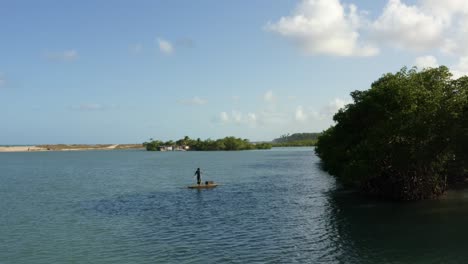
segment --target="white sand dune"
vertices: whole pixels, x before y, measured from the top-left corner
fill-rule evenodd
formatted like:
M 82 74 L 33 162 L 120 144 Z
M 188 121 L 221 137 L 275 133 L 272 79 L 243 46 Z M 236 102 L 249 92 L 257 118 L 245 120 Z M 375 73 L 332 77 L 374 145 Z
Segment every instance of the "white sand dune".
M 0 146 L 0 152 L 20 152 L 37 151 L 46 151 L 47 149 L 35 146 Z
M 14 152 L 43 151 L 48 151 L 49 149 L 43 147 L 33 146 L 0 146 L 0 152 Z M 106 147 L 98 148 L 76 148 L 70 147 L 72 148 L 56 149 L 52 149 L 52 151 L 70 151 L 91 150 L 101 150 L 114 149 L 120 144 L 114 144 L 116 145 L 111 145 Z

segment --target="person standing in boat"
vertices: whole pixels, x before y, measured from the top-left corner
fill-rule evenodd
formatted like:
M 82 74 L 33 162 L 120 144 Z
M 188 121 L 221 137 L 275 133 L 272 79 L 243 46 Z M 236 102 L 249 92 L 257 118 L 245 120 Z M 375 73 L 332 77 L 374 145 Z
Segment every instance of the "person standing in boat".
M 194 175 L 198 176 L 197 177 L 197 184 L 200 185 L 201 183 L 201 173 L 200 168 L 196 168 L 198 169 L 196 170 Z

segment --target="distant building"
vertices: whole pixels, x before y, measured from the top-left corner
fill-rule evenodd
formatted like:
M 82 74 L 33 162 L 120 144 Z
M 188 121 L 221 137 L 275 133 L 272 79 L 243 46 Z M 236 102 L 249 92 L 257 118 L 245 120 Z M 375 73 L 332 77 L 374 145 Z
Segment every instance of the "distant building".
M 171 146 L 160 146 L 159 149 L 161 151 L 173 151 L 173 147 Z
M 183 146 L 159 146 L 159 150 L 162 151 L 186 151 L 190 149 L 190 147 L 186 145 L 181 145 Z

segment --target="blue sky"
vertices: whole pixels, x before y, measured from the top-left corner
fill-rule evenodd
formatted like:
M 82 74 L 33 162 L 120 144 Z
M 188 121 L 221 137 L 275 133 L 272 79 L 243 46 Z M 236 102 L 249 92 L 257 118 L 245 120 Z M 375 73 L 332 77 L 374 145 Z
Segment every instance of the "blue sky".
M 87 143 L 140 143 L 152 137 L 164 140 L 180 138 L 187 135 L 193 138 L 218 138 L 230 135 L 255 140 L 270 140 L 285 133 L 321 131 L 332 125 L 332 114 L 349 101 L 349 93 L 354 90 L 368 89 L 371 83 L 386 72 L 394 72 L 405 66 L 434 67 L 438 65 L 448 65 L 456 77 L 468 72 L 468 49 L 464 44 L 468 38 L 468 4 L 461 0 L 379 1 L 300 0 L 208 1 L 0 1 L 0 144 Z

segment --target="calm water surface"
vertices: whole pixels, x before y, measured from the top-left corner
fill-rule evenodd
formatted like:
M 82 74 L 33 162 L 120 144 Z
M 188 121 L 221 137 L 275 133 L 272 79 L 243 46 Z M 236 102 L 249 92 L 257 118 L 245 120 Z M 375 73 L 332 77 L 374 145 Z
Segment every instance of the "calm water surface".
M 318 159 L 311 148 L 291 148 L 266 151 L 223 152 L 176 152 L 110 151 L 21 153 L 0 153 L 0 263 L 257 263 L 468 263 L 468 192 L 452 192 L 439 201 L 398 204 L 366 200 L 340 190 L 333 179 L 318 168 Z M 213 180 L 223 184 L 216 189 L 199 191 L 183 188 L 196 180 L 192 176 L 197 166 L 202 168 L 204 180 Z

